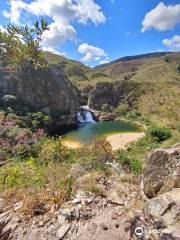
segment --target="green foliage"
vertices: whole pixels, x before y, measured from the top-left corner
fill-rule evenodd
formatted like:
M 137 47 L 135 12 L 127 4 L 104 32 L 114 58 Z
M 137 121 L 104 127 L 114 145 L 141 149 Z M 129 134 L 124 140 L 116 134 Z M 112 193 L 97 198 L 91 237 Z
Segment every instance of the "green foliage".
M 2 55 L 4 64 L 12 66 L 21 67 L 28 65 L 33 65 L 34 67 L 45 66 L 46 64 L 42 52 L 40 48 L 40 44 L 42 40 L 42 35 L 44 31 L 49 30 L 47 22 L 42 18 L 40 22 L 36 21 L 34 25 L 34 27 L 30 28 L 26 25 L 21 27 L 13 26 L 15 25 L 10 24 L 5 27 L 5 31 L 3 32 L 0 31 L 0 55 Z
M 117 156 L 117 162 L 119 162 L 123 167 L 127 167 L 130 171 L 132 171 L 137 174 L 142 172 L 143 166 L 142 161 L 139 160 L 134 158 L 127 154 L 129 153 L 125 151 L 118 151 Z
M 121 115 L 126 114 L 129 110 L 129 105 L 125 103 L 123 103 L 119 105 L 115 110 L 115 112 Z
M 111 162 L 114 158 L 112 148 L 109 143 L 104 140 L 99 140 L 101 141 L 94 140 L 90 145 L 86 145 L 81 148 L 77 150 L 76 157 L 77 161 L 81 163 L 83 165 L 90 171 L 96 170 L 105 171 L 108 175 L 107 166 L 106 162 Z
M 154 140 L 158 142 L 162 142 L 162 141 L 166 140 L 172 136 L 171 130 L 169 128 L 161 127 L 153 127 L 149 129 L 149 133 L 150 135 L 153 139 Z
M 86 96 L 86 101 L 89 93 L 89 89 L 91 89 L 95 86 L 97 82 L 109 82 L 113 81 L 113 78 L 102 73 L 97 70 L 91 68 L 77 61 L 65 58 L 65 57 L 59 55 L 53 54 L 49 52 L 45 52 L 44 55 L 46 59 L 49 64 L 60 64 L 63 68 L 64 71 L 70 80 L 73 85 L 77 88 L 80 93 L 81 91 L 81 96 L 87 95 Z
M 40 144 L 38 154 L 38 159 L 39 163 L 47 165 L 45 164 L 47 164 L 51 162 L 57 163 L 64 162 L 64 161 L 71 162 L 72 158 L 73 158 L 72 151 L 72 150 L 66 148 L 63 144 L 61 137 L 57 138 L 45 138 Z
M 133 111 L 129 111 L 131 112 L 125 112 L 123 115 L 124 118 L 130 120 L 141 122 L 148 126 L 151 125 L 151 121 L 149 117 L 148 116 L 144 116 L 139 112 Z
M 52 123 L 52 120 L 50 116 L 43 114 L 45 113 L 39 112 L 35 112 L 33 113 L 28 113 L 23 119 L 23 123 L 22 121 L 23 126 L 29 128 L 33 130 L 35 130 L 39 128 L 45 128 Z
M 3 168 L 1 172 L 0 173 L 0 185 L 1 189 L 12 188 L 16 187 L 21 188 L 25 188 L 33 186 L 37 187 L 42 186 L 42 182 L 44 185 L 44 181 L 42 177 L 41 175 L 41 177 L 35 169 L 31 168 L 26 164 L 21 164 L 23 163 L 19 164 L 16 164 L 16 166 L 12 166 L 7 168 Z

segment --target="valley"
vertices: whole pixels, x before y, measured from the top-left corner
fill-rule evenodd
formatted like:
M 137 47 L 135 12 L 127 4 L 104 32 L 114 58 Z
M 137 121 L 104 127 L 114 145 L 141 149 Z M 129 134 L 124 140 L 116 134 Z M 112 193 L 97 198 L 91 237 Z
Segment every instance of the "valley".
M 1 47 L 0 57 L 0 240 L 23 240 L 34 239 L 57 240 L 61 239 L 68 240 L 110 240 L 151 239 L 155 240 L 172 239 L 179 239 L 179 203 L 180 185 L 179 172 L 180 150 L 180 52 L 158 52 L 121 58 L 94 68 L 88 67 L 82 63 L 48 52 L 43 52 L 38 44 L 41 39 L 39 36 L 47 29 L 47 24 L 42 18 L 40 26 L 38 21 L 33 29 L 26 28 L 30 37 L 31 44 L 19 41 L 16 36 L 17 32 L 24 37 L 24 28 L 13 28 L 9 25 L 9 35 L 2 32 L 0 36 L 3 43 Z M 12 43 L 20 51 L 9 50 Z M 140 235 L 137 229 L 141 230 Z

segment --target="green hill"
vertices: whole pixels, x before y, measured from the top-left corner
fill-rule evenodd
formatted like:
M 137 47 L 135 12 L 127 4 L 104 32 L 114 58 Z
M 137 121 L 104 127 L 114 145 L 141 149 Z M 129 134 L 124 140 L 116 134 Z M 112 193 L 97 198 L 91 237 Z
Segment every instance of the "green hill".
M 153 53 L 127 57 L 118 59 L 110 63 L 98 66 L 93 69 L 77 61 L 68 59 L 64 57 L 47 52 L 44 53 L 45 57 L 49 64 L 57 64 L 61 66 L 73 85 L 77 88 L 77 91 L 81 97 L 81 104 L 86 104 L 91 90 L 94 89 L 93 93 L 95 97 L 94 102 L 97 102 L 96 106 L 101 106 L 109 104 L 111 108 L 123 110 L 125 105 L 126 111 L 136 111 L 151 118 L 153 118 L 163 123 L 171 125 L 171 127 L 175 127 L 179 126 L 180 112 L 180 52 L 172 53 Z M 101 88 L 96 87 L 98 83 L 104 83 Z M 107 86 L 107 82 L 113 84 Z M 93 102 L 93 97 L 91 99 Z
M 144 55 L 144 57 L 136 56 L 136 57 L 120 59 L 108 64 L 96 67 L 98 70 L 105 74 L 109 74 L 109 75 L 117 80 L 122 80 L 139 84 L 142 86 L 136 89 L 136 94 L 138 94 L 138 98 L 136 104 L 137 111 L 152 118 L 155 118 L 171 125 L 174 127 L 180 126 L 179 122 L 180 116 L 180 51 L 175 53 L 162 53 L 158 55 L 156 54 Z
M 95 86 L 97 82 L 109 82 L 113 81 L 113 78 L 97 70 L 95 70 L 77 61 L 69 59 L 59 55 L 53 54 L 49 52 L 45 52 L 44 55 L 49 64 L 60 64 L 64 70 L 65 73 L 68 77 L 73 85 L 77 87 L 79 91 L 82 96 L 87 96 L 87 93 L 88 95 L 90 89 L 91 89 Z M 87 101 L 87 97 L 85 97 L 86 102 Z

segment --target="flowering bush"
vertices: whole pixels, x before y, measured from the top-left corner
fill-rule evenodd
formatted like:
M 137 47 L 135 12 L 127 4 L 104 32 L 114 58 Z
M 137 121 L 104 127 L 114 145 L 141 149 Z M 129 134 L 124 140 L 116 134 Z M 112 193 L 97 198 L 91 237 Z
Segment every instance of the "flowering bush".
M 34 131 L 28 128 L 22 127 L 23 118 L 20 122 L 19 116 L 18 118 L 15 114 L 8 114 L 6 117 L 6 114 L 1 114 L 0 117 L 0 148 L 3 154 L 4 156 L 4 154 L 8 157 L 18 157 L 24 158 L 35 152 L 34 147 L 43 136 L 45 136 L 45 130 L 40 128 L 35 130 Z

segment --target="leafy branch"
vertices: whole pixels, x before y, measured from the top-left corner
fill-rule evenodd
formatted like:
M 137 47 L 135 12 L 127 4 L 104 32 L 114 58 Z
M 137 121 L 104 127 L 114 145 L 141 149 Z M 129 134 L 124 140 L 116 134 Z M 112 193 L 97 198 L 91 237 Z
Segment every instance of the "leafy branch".
M 18 66 L 22 67 L 28 65 L 32 65 L 36 68 L 40 66 L 41 67 L 46 65 L 46 63 L 43 57 L 41 45 L 43 33 L 49 29 L 47 21 L 43 18 L 39 21 L 35 22 L 33 27 L 28 27 L 27 25 L 20 27 L 14 26 L 13 24 L 9 24 L 5 27 L 5 31 L 0 31 L 0 56 L 3 60 L 3 62 L 5 65 L 17 67 Z

